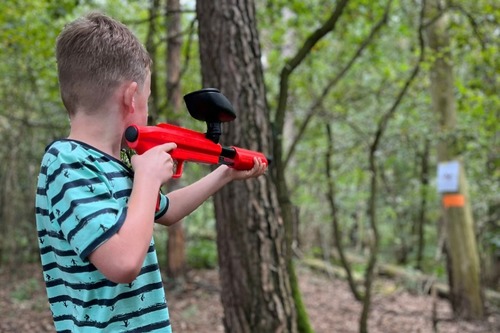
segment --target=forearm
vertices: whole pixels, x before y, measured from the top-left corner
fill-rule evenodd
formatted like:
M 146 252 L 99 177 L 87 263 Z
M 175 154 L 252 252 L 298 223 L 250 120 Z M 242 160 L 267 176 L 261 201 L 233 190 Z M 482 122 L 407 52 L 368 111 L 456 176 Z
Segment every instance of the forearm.
M 168 195 L 170 203 L 166 214 L 155 222 L 165 225 L 172 225 L 191 213 L 216 192 L 228 183 L 235 180 L 243 180 L 258 177 L 264 174 L 267 168 L 267 164 L 257 158 L 254 158 L 254 167 L 250 170 L 236 170 L 225 165 L 221 165 L 214 171 L 197 182 L 178 190 L 172 192 Z
M 221 166 L 195 183 L 169 193 L 168 195 L 169 201 L 169 207 L 166 214 L 155 222 L 165 225 L 171 225 L 177 222 L 197 209 L 200 205 L 233 179 L 230 171 L 227 166 Z

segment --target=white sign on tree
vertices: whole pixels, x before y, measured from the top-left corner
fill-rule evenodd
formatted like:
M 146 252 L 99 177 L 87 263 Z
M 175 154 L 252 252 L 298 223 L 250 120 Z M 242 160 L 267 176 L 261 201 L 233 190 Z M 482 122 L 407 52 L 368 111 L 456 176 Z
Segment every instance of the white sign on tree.
M 458 161 L 450 161 L 448 162 L 443 162 L 438 164 L 437 173 L 437 189 L 439 193 L 458 192 L 459 188 L 459 175 L 460 165 Z

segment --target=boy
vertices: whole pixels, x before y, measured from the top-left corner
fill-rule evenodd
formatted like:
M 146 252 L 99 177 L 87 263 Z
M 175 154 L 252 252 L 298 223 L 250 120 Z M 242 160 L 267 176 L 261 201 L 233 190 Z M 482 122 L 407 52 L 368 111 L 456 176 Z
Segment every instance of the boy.
M 222 165 L 205 177 L 191 185 L 160 197 L 160 210 L 156 211 L 159 188 L 172 177 L 174 164 L 168 152 L 177 146 L 173 143 L 163 144 L 131 159 L 133 170 L 120 161 L 120 151 L 124 146 L 123 133 L 130 124 L 146 125 L 150 90 L 150 57 L 135 36 L 122 24 L 102 14 L 91 13 L 67 25 L 57 39 L 56 51 L 61 97 L 70 117 L 71 129 L 67 139 L 58 140 L 49 145 L 42 160 L 36 196 L 36 219 L 44 278 L 56 329 L 61 332 L 171 332 L 169 316 L 153 240 L 153 222 L 168 225 L 175 223 L 193 211 L 220 188 L 231 181 L 257 177 L 265 173 L 266 165 L 256 158 L 253 170 L 239 172 Z

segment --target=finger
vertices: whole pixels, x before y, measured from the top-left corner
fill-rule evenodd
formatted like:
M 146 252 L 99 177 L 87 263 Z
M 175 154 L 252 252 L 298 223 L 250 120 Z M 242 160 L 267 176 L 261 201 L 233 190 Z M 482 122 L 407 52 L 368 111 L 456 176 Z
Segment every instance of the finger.
M 264 174 L 268 169 L 268 164 L 263 161 L 261 161 L 262 165 L 261 163 L 260 174 Z
M 262 160 L 259 158 L 258 157 L 254 157 L 254 168 L 256 169 L 260 168 L 262 164 Z
M 178 148 L 177 147 L 176 143 L 170 142 L 158 146 L 158 150 L 159 149 L 163 151 L 168 152 L 176 148 Z
M 253 168 L 249 170 L 248 175 L 248 177 L 254 177 L 262 174 L 262 173 L 264 169 L 264 164 L 260 158 L 254 157 L 254 164 Z

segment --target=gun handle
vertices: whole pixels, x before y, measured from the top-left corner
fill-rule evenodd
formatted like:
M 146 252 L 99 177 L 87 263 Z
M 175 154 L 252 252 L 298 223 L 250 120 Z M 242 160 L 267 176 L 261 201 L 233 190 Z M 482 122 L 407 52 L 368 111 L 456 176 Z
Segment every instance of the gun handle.
M 176 163 L 177 163 L 175 172 L 172 177 L 172 178 L 176 179 L 181 177 L 182 175 L 184 164 L 185 161 L 183 160 L 177 160 Z

